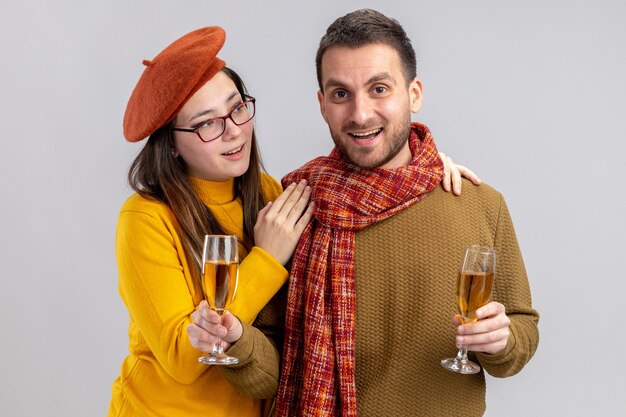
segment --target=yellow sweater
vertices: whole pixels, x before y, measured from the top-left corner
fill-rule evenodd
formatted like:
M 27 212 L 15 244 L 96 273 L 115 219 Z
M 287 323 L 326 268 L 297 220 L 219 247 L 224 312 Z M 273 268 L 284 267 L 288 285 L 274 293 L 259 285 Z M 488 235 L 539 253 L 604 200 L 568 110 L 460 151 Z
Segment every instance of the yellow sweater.
M 190 345 L 186 329 L 192 321 L 191 314 L 203 297 L 200 289 L 184 254 L 179 234 L 179 227 L 168 207 L 159 202 L 145 199 L 136 194 L 128 199 L 121 209 L 117 226 L 116 247 L 119 275 L 119 292 L 130 314 L 129 337 L 129 354 L 122 363 L 121 375 L 113 382 L 111 403 L 108 416 L 182 417 L 189 416 L 260 416 L 264 405 L 262 400 L 254 399 L 236 390 L 223 378 L 221 368 L 199 364 L 196 359 L 202 354 Z M 251 323 L 260 311 L 287 280 L 288 272 L 275 259 L 258 247 L 254 247 L 248 255 L 240 245 L 241 261 L 237 296 L 229 310 L 244 322 Z M 243 238 L 243 214 L 240 200 L 234 198 L 233 181 L 218 183 L 192 179 L 193 186 L 227 232 Z M 262 175 L 262 190 L 267 199 L 274 200 L 281 192 L 280 185 L 271 177 Z

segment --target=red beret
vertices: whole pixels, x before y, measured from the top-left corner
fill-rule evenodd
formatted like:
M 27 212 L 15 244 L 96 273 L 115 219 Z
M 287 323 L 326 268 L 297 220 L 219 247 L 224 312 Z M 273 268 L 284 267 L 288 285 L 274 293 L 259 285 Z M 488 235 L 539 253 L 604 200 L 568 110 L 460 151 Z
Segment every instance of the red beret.
M 145 69 L 133 91 L 126 107 L 123 124 L 124 136 L 130 142 L 140 141 L 173 119 L 190 97 L 226 65 L 216 56 L 226 40 L 223 28 L 213 26 L 202 28 L 189 33 L 170 44 L 151 61 L 144 60 Z

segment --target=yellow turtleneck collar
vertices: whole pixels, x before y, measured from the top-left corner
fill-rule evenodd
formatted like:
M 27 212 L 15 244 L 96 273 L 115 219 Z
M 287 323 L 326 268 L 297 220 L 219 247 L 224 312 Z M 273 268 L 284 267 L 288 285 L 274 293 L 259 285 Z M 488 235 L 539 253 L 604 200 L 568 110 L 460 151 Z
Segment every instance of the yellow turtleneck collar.
M 190 181 L 194 189 L 202 201 L 206 204 L 226 233 L 236 235 L 240 241 L 244 241 L 243 230 L 243 209 L 240 199 L 235 197 L 234 186 L 234 179 L 221 182 L 204 180 L 190 176 Z M 242 245 L 240 245 L 241 256 L 245 256 L 245 252 Z
M 203 202 L 209 206 L 216 205 L 222 205 L 230 203 L 235 199 L 234 186 L 234 178 L 222 182 L 205 180 L 190 176 L 190 181 L 193 187 L 196 191 Z

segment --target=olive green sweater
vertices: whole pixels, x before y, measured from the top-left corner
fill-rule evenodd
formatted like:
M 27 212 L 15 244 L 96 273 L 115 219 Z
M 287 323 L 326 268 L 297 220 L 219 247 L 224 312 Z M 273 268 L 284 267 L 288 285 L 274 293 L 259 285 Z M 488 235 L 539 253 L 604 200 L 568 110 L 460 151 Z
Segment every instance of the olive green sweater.
M 450 372 L 440 366 L 440 359 L 456 355 L 455 338 L 456 330 L 451 321 L 456 312 L 455 288 L 465 245 L 474 244 L 493 246 L 497 251 L 497 269 L 492 299 L 503 304 L 511 321 L 511 334 L 505 349 L 496 355 L 470 353 L 470 358 L 478 361 L 488 373 L 499 378 L 518 373 L 533 355 L 538 343 L 538 313 L 532 308 L 530 291 L 521 255 L 509 213 L 501 194 L 487 185 L 475 186 L 465 180 L 462 196 L 456 197 L 437 188 L 417 204 L 394 216 L 357 232 L 355 260 L 357 297 L 356 332 L 356 380 L 359 417 L 387 415 L 400 416 L 481 416 L 485 410 L 485 380 L 483 372 L 475 375 L 461 375 Z M 279 330 L 284 317 L 281 305 L 285 301 L 277 296 L 260 315 L 255 327 L 246 326 L 243 338 L 232 347 L 244 361 L 224 374 L 229 381 L 245 392 L 264 397 L 271 395 L 276 382 L 259 371 L 258 364 L 271 359 L 273 346 L 259 329 L 267 332 L 277 345 L 282 347 Z

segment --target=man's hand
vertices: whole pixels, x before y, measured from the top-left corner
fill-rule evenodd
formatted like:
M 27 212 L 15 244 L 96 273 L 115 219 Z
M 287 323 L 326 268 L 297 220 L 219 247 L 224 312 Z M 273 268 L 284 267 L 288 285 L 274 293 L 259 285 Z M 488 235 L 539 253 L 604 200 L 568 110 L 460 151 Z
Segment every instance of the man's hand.
M 458 334 L 456 338 L 456 343 L 457 347 L 464 346 L 470 351 L 481 352 L 492 354 L 502 351 L 506 346 L 510 333 L 509 328 L 510 320 L 505 313 L 505 307 L 501 304 L 497 302 L 491 302 L 477 310 L 476 314 L 479 320 L 474 323 L 462 325 L 458 315 L 454 317 L 454 322 L 458 327 Z
M 241 337 L 243 330 L 241 323 L 236 317 L 229 313 L 221 317 L 215 311 L 211 310 L 206 300 L 203 300 L 192 314 L 193 324 L 190 324 L 187 328 L 189 339 L 193 347 L 203 352 L 212 352 L 214 343 L 221 337 L 221 343 L 225 351 L 236 341 Z

